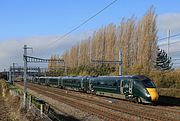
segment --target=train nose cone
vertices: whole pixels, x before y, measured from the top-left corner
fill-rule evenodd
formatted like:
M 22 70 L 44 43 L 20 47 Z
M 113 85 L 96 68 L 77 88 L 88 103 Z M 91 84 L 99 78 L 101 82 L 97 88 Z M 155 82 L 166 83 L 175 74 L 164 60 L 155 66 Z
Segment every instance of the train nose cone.
M 148 91 L 151 97 L 151 101 L 153 101 L 153 102 L 158 100 L 159 96 L 155 88 L 147 88 Z

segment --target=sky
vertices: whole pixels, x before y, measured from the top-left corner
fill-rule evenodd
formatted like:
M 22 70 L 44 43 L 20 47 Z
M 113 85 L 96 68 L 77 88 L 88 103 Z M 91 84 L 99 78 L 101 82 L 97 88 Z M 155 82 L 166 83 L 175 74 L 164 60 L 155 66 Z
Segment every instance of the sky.
M 180 1 L 178 0 L 167 1 L 161 0 L 118 0 L 111 6 L 98 15 L 65 38 L 61 39 L 61 35 L 62 36 L 80 24 L 88 18 L 92 16 L 109 4 L 114 0 L 1 0 L 0 3 L 0 70 L 8 69 L 13 62 L 18 63 L 18 65 L 23 65 L 22 53 L 23 55 L 23 45 L 26 44 L 29 46 L 33 47 L 33 52 L 29 51 L 27 54 L 44 58 L 49 58 L 53 54 L 62 54 L 66 50 L 70 48 L 73 44 L 86 38 L 92 34 L 92 32 L 103 26 L 107 25 L 111 23 L 119 24 L 122 18 L 124 17 L 127 19 L 135 15 L 139 20 L 151 6 L 154 6 L 157 17 L 158 37 L 161 38 L 166 36 L 168 29 L 171 29 L 171 35 L 175 34 L 180 33 Z M 177 45 L 180 45 L 180 36 L 175 38 L 171 38 L 171 42 L 176 42 L 170 45 L 170 54 L 175 58 L 180 58 L 180 50 Z M 162 48 L 166 50 L 167 48 L 166 44 L 167 40 L 163 40 L 158 43 Z M 180 66 L 178 64 L 175 66 Z

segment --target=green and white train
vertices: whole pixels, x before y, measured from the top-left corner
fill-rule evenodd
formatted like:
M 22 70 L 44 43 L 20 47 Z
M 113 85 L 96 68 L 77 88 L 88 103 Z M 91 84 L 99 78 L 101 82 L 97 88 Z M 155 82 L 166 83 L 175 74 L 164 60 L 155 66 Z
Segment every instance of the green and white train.
M 87 76 L 80 76 L 72 77 L 74 76 L 58 77 L 37 77 L 33 78 L 32 82 L 37 84 L 53 86 L 60 88 L 67 89 L 75 90 L 93 94 L 106 96 L 115 98 L 126 99 L 131 101 L 135 101 L 141 103 L 156 103 L 158 99 L 159 96 L 157 92 L 156 87 L 152 80 L 145 76 L 141 75 L 127 75 L 125 76 L 99 76 L 95 77 Z

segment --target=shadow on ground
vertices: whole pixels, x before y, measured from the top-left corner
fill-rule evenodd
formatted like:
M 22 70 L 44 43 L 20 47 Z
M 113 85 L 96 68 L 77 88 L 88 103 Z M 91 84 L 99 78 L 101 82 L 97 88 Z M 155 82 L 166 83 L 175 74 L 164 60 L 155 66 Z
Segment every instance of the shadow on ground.
M 58 120 L 63 121 L 79 121 L 81 120 L 74 118 L 76 117 L 71 116 L 67 116 L 59 114 L 58 115 L 57 113 L 56 118 L 49 116 L 53 121 L 60 121 Z
M 67 115 L 63 115 L 58 113 L 52 109 L 50 109 L 50 114 L 49 112 L 48 117 L 54 121 L 80 121 L 80 120 L 72 116 Z
M 173 97 L 167 96 L 160 96 L 158 102 L 157 103 L 158 105 L 167 106 L 180 106 L 180 98 Z

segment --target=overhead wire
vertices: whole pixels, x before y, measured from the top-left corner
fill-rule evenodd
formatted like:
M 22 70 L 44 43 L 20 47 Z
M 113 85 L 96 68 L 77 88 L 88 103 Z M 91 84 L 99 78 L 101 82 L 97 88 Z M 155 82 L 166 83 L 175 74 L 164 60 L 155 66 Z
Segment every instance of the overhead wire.
M 175 44 L 180 41 L 176 41 L 176 42 L 169 43 L 169 45 Z M 167 45 L 167 43 L 162 43 L 164 44 L 158 44 L 161 46 Z
M 177 59 L 171 59 L 174 60 L 180 60 L 179 58 Z
M 162 38 L 157 40 L 158 41 L 170 38 L 180 36 L 180 33 L 167 37 Z M 162 43 L 164 44 L 158 44 L 162 46 L 163 45 L 167 45 L 167 43 Z M 177 42 L 169 43 L 171 45 L 172 44 L 174 44 L 179 41 L 175 41 Z
M 66 33 L 62 36 L 54 41 L 52 42 L 55 43 L 59 40 L 63 39 L 73 32 L 78 29 L 82 26 L 87 23 L 92 19 L 108 8 L 116 2 L 119 0 L 115 0 L 113 1 L 102 9 L 96 13 L 92 16 L 87 19 L 80 24 L 75 27 L 68 32 Z M 180 36 L 180 33 L 167 37 L 166 37 L 156 40 L 159 41 L 169 38 Z M 170 43 L 170 44 L 174 44 L 177 42 L 172 42 L 174 43 Z M 162 46 L 163 45 L 167 45 L 165 44 L 159 44 Z M 180 59 L 173 59 L 176 60 L 180 60 Z
M 180 36 L 180 33 L 167 37 L 162 38 L 157 40 L 158 41 L 163 40 L 169 38 Z M 174 41 L 176 42 L 169 43 L 169 45 L 175 44 L 180 41 Z M 157 44 L 160 46 L 168 45 L 166 44 L 168 43 L 165 43 L 161 44 Z M 173 51 L 176 52 L 180 52 L 180 51 Z
M 102 9 L 96 13 L 92 16 L 87 19 L 80 24 L 75 27 L 68 32 L 66 33 L 65 34 L 54 41 L 52 42 L 55 43 L 59 40 L 63 39 L 76 30 L 88 22 L 102 12 L 108 8 L 116 2 L 119 0 L 115 0 L 113 1 Z M 157 40 L 158 41 L 166 39 L 170 37 L 170 38 L 178 36 L 180 36 L 180 33 L 167 37 L 162 38 Z M 169 44 L 173 44 L 175 43 L 171 43 Z M 166 44 L 162 44 L 160 45 L 164 45 Z
M 180 33 L 167 37 L 162 38 L 157 40 L 158 41 L 170 38 L 180 36 Z M 180 59 L 179 58 L 175 58 L 173 59 L 172 57 L 173 62 L 174 60 L 175 62 L 172 63 L 175 64 L 180 64 L 180 63 L 176 61 L 179 61 L 180 61 Z M 169 45 L 175 44 L 180 41 L 175 41 L 177 42 L 169 43 Z M 167 43 L 163 43 L 165 44 L 159 44 L 160 46 L 167 45 Z M 180 52 L 180 51 L 173 51 L 176 52 Z
M 167 37 L 163 37 L 165 38 L 158 39 L 158 41 L 163 40 L 169 38 L 180 36 L 180 33 Z
M 84 21 L 72 29 L 68 32 L 66 33 L 62 36 L 54 41 L 52 42 L 55 43 L 59 40 L 63 39 L 73 32 L 78 29 L 82 26 L 87 23 L 92 19 L 94 18 L 105 10 L 111 6 L 116 2 L 119 0 L 115 0 L 113 1 L 106 6 L 102 9 L 90 17 L 88 18 Z

